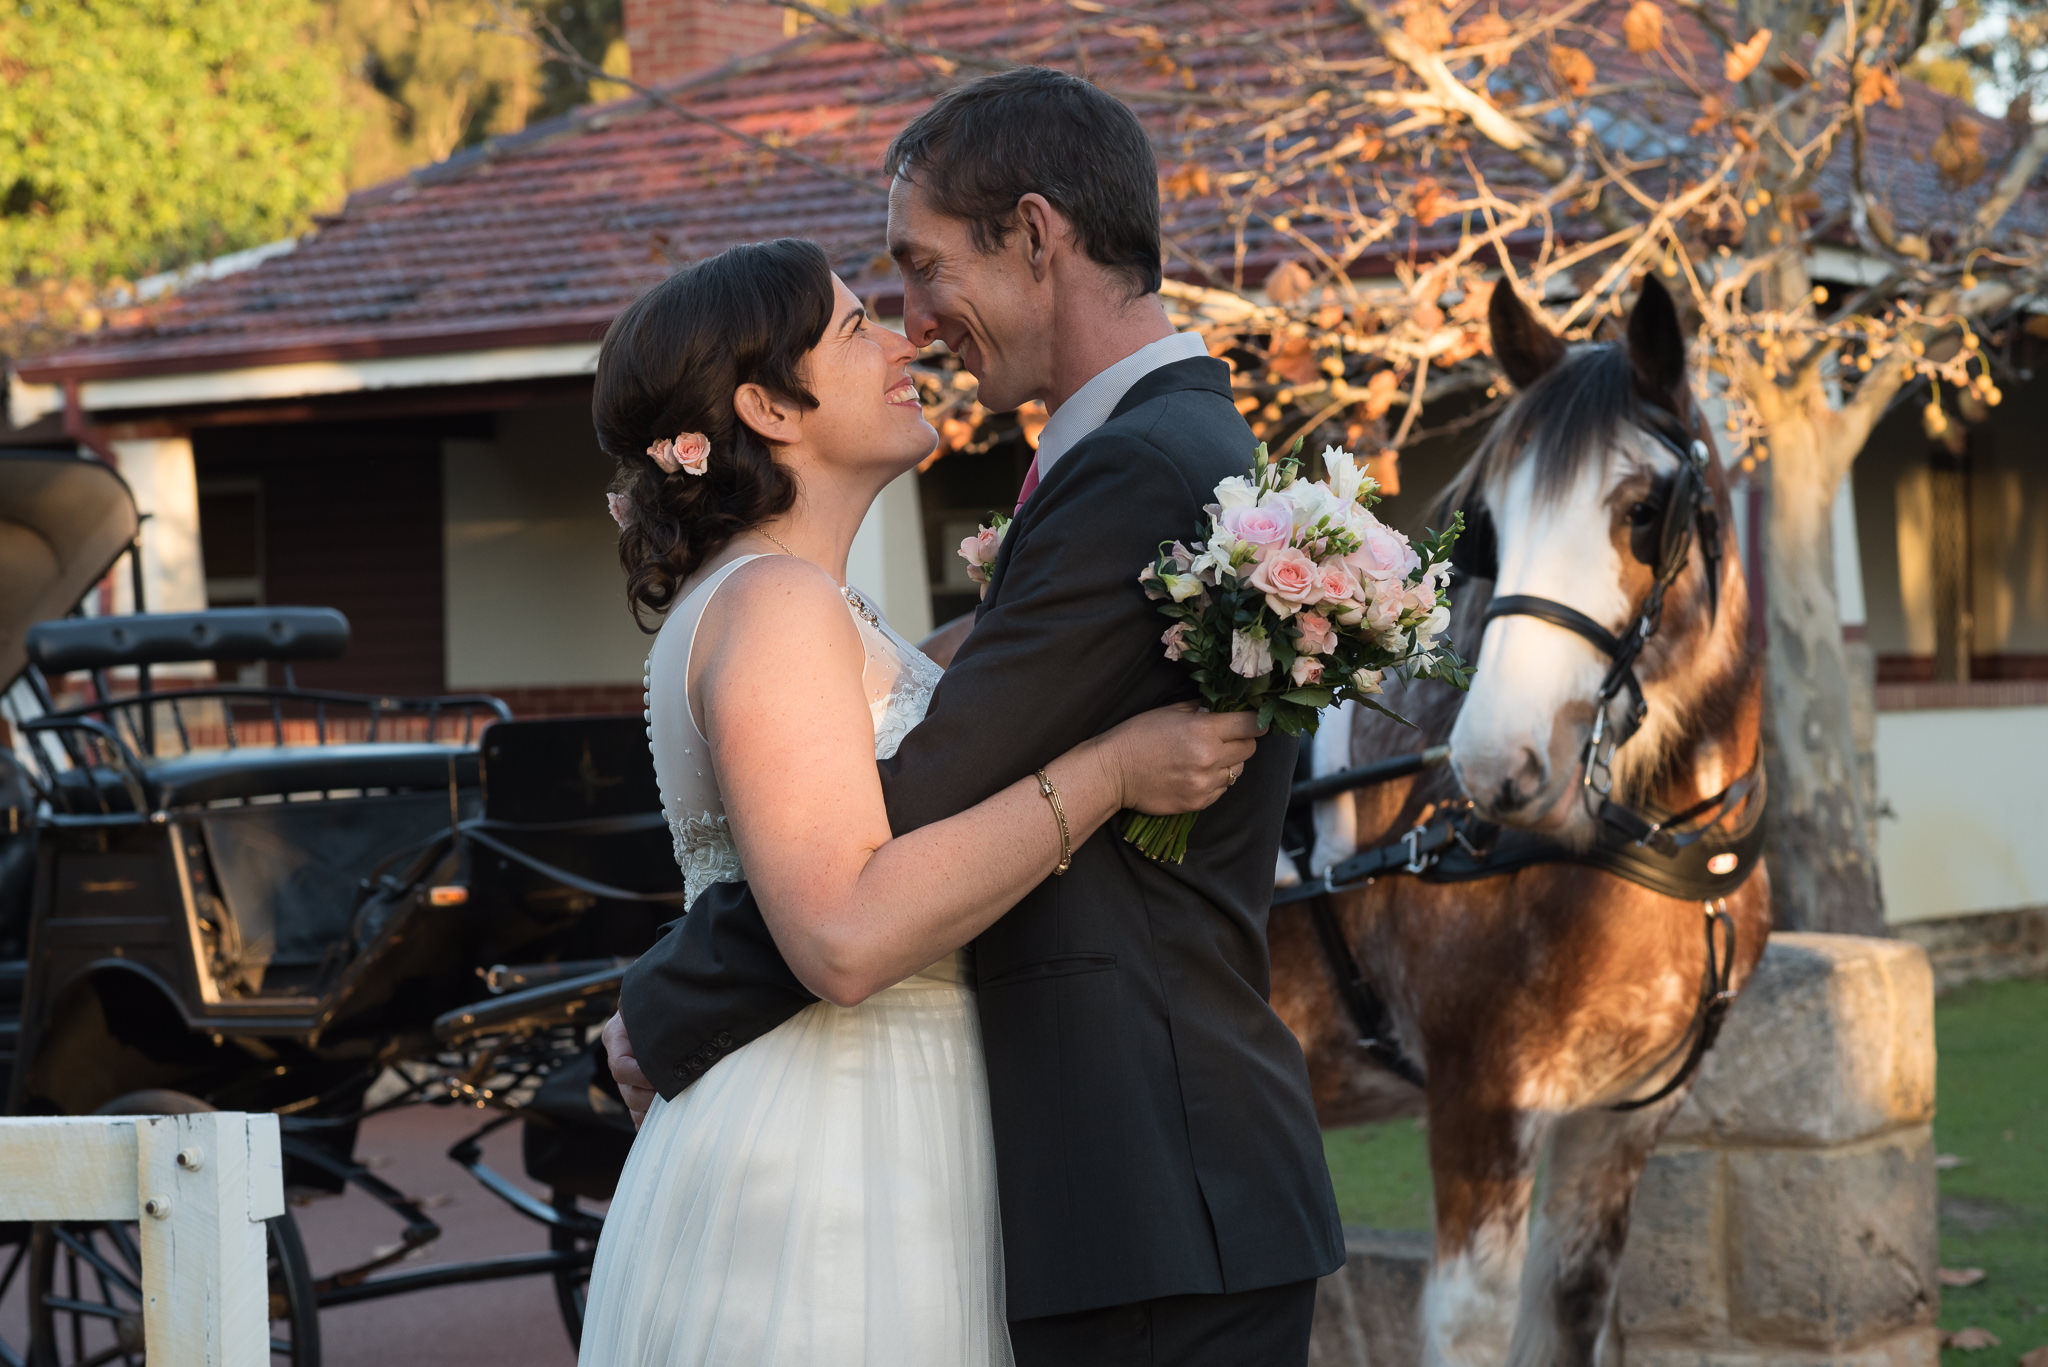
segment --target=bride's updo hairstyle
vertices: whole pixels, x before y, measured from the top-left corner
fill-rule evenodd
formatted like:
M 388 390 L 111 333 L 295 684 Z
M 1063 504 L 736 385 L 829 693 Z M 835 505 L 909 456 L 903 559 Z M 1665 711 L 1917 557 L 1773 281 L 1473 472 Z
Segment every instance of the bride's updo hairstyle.
M 625 500 L 619 546 L 630 605 L 645 631 L 641 608 L 664 615 L 684 582 L 735 536 L 789 509 L 797 496 L 796 477 L 773 459 L 767 444 L 735 416 L 734 391 L 749 382 L 806 409 L 818 404 L 803 382 L 802 363 L 829 327 L 835 299 L 830 263 L 819 245 L 799 238 L 736 246 L 681 270 L 634 301 L 610 324 L 597 361 L 592 410 L 599 446 L 619 463 L 611 489 Z M 666 472 L 646 452 L 651 445 L 687 433 L 703 433 L 710 445 L 705 473 Z

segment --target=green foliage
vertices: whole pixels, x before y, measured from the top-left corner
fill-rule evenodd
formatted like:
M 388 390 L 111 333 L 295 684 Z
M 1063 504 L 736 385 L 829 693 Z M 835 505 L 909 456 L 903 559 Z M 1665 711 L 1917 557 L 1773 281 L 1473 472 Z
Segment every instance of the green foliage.
M 311 39 L 319 14 L 308 0 L 12 0 L 0 10 L 0 284 L 22 284 L 33 278 L 94 279 L 141 274 L 285 236 L 302 228 L 311 213 L 333 206 L 343 187 L 351 128 L 341 65 L 333 50 Z
M 360 135 L 352 149 L 348 183 L 358 187 L 385 181 L 413 167 L 437 162 L 488 137 L 512 132 L 593 98 L 587 80 L 560 61 L 544 61 L 540 48 L 523 30 L 544 17 L 581 53 L 616 70 L 624 58 L 621 0 L 354 0 L 322 0 L 329 15 L 329 40 L 357 76 L 351 95 L 362 116 Z

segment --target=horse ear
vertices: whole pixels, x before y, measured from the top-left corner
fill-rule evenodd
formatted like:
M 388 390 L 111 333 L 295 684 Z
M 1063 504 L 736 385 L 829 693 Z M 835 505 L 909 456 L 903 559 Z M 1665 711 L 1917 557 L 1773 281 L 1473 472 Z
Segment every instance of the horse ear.
M 1675 303 L 1653 273 L 1643 278 L 1638 299 L 1628 321 L 1627 339 L 1629 356 L 1639 387 L 1647 399 L 1668 404 L 1683 390 L 1686 370 L 1686 341 Z
M 1505 278 L 1495 283 L 1488 307 L 1489 328 L 1494 356 L 1509 379 L 1519 389 L 1525 389 L 1562 361 L 1566 350 L 1563 341 L 1534 315 L 1522 301 L 1512 282 Z

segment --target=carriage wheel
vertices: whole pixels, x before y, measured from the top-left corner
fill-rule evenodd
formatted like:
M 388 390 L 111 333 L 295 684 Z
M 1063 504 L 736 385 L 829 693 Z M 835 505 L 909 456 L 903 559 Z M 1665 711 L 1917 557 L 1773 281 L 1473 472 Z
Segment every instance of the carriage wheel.
M 580 1266 L 555 1272 L 553 1276 L 560 1312 L 573 1348 L 580 1348 L 590 1271 L 589 1257 L 595 1254 L 596 1235 L 552 1225 L 549 1230 L 549 1248 L 555 1252 L 576 1252 L 584 1256 Z M 586 1220 L 601 1221 L 601 1213 L 583 1203 L 573 1194 L 557 1189 L 551 1194 L 551 1203 L 556 1212 Z
M 141 1367 L 144 1357 L 138 1227 L 134 1221 L 40 1223 L 34 1226 L 29 1248 L 29 1360 L 32 1367 Z M 271 1357 L 274 1366 L 319 1367 L 320 1343 L 312 1274 L 294 1218 L 288 1212 L 266 1222 Z M 95 1112 L 102 1115 L 181 1114 L 214 1109 L 197 1098 L 165 1090 L 126 1095 Z

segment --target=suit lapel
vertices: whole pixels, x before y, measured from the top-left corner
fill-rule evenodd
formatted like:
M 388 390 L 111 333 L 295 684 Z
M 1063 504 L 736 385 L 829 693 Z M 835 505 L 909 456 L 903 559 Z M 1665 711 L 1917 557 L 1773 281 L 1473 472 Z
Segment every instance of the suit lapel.
M 1178 391 L 1206 390 L 1231 398 L 1230 366 L 1214 358 L 1196 357 L 1162 366 L 1139 379 L 1117 404 L 1105 427 L 1144 404 Z M 977 619 L 985 613 L 999 594 L 1009 558 L 1011 542 L 1023 523 L 1030 517 L 1046 485 L 1042 482 L 1020 509 L 992 568 L 988 590 L 975 610 Z M 1094 434 L 1084 435 L 1056 466 L 1048 481 L 1058 478 L 1058 472 Z

